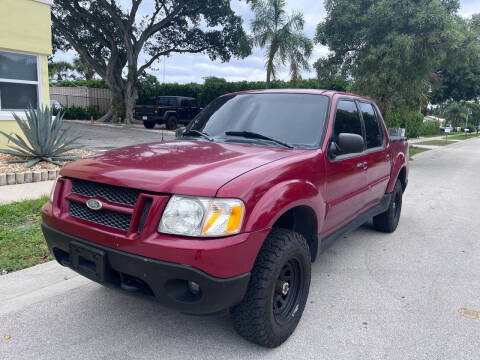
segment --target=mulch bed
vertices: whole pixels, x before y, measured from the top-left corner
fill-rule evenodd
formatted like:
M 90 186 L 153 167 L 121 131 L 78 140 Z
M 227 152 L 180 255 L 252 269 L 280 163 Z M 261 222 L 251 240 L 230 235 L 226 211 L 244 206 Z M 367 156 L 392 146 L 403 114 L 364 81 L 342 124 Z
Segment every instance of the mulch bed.
M 53 170 L 60 169 L 61 167 L 54 164 L 48 162 L 42 161 L 33 166 L 29 168 L 25 167 L 26 163 L 16 163 L 10 164 L 9 161 L 21 159 L 13 155 L 3 154 L 0 153 L 0 173 L 17 173 L 25 171 Z M 77 155 L 79 159 L 88 157 L 89 156 L 96 154 L 90 151 L 79 149 L 75 149 L 69 152 Z

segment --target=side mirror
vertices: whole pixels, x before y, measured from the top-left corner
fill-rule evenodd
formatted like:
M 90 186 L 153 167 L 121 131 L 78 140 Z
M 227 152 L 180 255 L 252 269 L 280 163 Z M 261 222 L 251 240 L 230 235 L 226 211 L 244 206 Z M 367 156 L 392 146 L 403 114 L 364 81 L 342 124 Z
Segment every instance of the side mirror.
M 363 137 L 357 134 L 349 133 L 339 133 L 337 140 L 336 145 L 339 149 L 336 155 L 343 154 L 359 153 L 364 151 L 365 143 Z
M 180 138 L 182 136 L 186 129 L 187 128 L 183 126 L 175 130 L 175 136 L 176 138 Z

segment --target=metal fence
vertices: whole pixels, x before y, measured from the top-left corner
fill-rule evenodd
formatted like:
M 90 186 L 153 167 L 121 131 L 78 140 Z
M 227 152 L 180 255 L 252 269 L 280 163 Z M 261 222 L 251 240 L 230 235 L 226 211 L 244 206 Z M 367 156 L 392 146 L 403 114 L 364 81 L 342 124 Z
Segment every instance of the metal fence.
M 112 104 L 112 95 L 110 90 L 104 89 L 81 87 L 50 87 L 50 99 L 58 101 L 62 106 L 67 107 L 75 106 L 85 108 L 93 108 L 99 111 L 107 112 Z

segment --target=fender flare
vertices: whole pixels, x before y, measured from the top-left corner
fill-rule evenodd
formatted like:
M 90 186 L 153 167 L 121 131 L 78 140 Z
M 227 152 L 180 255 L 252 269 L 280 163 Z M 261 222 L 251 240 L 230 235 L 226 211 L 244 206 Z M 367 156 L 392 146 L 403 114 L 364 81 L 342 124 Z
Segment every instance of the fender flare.
M 178 122 L 179 117 L 176 111 L 174 110 L 167 110 L 166 112 L 165 110 L 163 117 L 163 119 L 165 122 L 170 115 L 174 115 L 177 119 Z
M 397 154 L 397 155 L 393 162 L 393 164 L 390 179 L 387 188 L 386 193 L 390 193 L 392 192 L 396 182 L 402 169 L 406 168 L 406 164 L 405 155 L 403 152 L 401 152 Z
M 277 184 L 264 193 L 256 203 L 249 216 L 246 222 L 245 231 L 253 231 L 272 227 L 281 216 L 291 209 L 300 206 L 306 206 L 312 209 L 316 217 L 317 223 L 317 235 L 323 223 L 326 205 L 322 195 L 314 184 L 308 181 L 302 180 L 289 180 Z

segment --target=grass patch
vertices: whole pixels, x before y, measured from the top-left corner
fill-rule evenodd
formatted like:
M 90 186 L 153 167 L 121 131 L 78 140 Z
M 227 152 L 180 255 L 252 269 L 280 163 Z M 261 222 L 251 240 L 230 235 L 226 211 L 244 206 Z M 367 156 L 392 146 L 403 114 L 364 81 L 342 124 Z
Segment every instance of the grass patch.
M 438 134 L 423 135 L 420 137 L 425 138 L 430 138 L 437 137 L 442 135 L 442 133 L 436 133 Z
M 432 140 L 416 143 L 418 145 L 424 145 L 429 146 L 427 145 L 438 146 L 443 146 L 455 143 L 455 141 L 446 141 L 443 139 L 441 140 Z
M 9 272 L 26 268 L 41 263 L 54 259 L 50 255 L 49 251 L 40 228 L 41 211 L 41 207 L 48 201 L 48 197 L 42 197 L 41 199 L 18 202 L 0 206 L 0 271 L 5 270 Z
M 410 157 L 411 157 L 419 153 L 426 152 L 424 151 L 429 151 L 430 149 L 415 147 L 410 147 L 409 150 Z
M 472 134 L 467 136 L 463 134 L 459 135 L 448 136 L 449 141 L 450 140 L 466 140 L 472 138 L 477 137 L 480 135 L 478 134 Z

